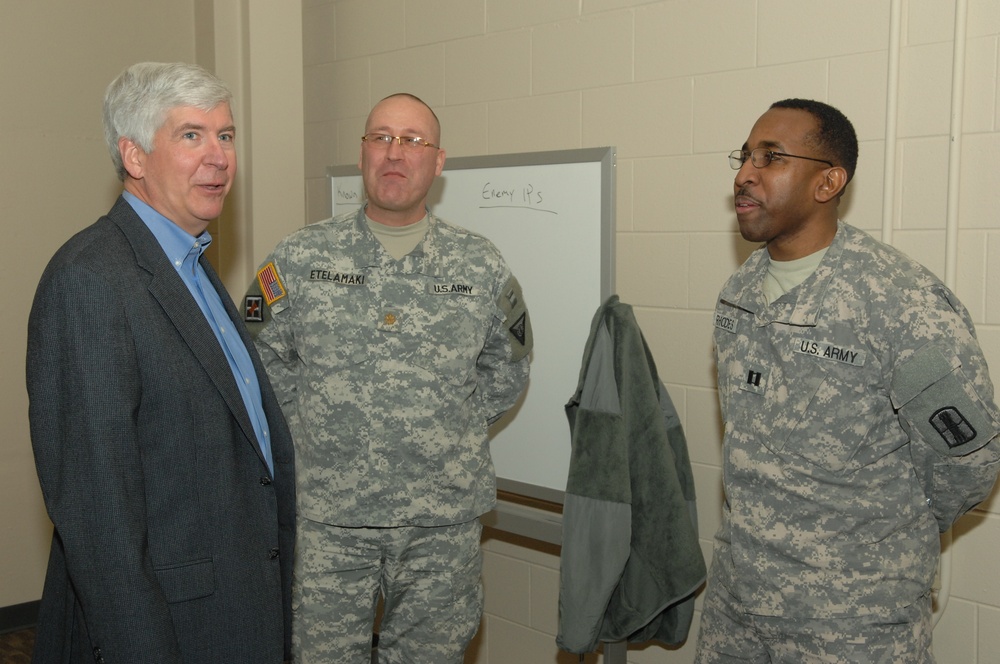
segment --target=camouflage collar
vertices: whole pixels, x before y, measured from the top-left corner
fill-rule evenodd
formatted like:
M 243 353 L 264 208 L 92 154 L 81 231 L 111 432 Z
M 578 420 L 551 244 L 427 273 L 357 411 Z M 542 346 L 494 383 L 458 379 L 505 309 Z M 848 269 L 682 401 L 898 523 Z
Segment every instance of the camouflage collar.
M 848 238 L 860 232 L 839 220 L 837 232 L 826 254 L 813 274 L 802 283 L 771 304 L 767 306 L 762 285 L 767 273 L 769 260 L 765 245 L 758 248 L 728 281 L 720 294 L 720 299 L 754 315 L 760 324 L 775 322 L 806 327 L 815 326 L 822 312 L 827 291 L 838 270 Z
M 392 258 L 382 247 L 379 241 L 368 227 L 365 217 L 365 207 L 361 206 L 354 217 L 354 229 L 359 239 L 359 244 L 367 245 L 369 251 L 357 253 L 358 269 L 371 268 L 412 273 L 421 273 L 433 277 L 441 277 L 441 270 L 437 258 L 436 243 L 438 220 L 428 209 L 427 216 L 428 226 L 425 239 L 412 252 L 399 261 Z

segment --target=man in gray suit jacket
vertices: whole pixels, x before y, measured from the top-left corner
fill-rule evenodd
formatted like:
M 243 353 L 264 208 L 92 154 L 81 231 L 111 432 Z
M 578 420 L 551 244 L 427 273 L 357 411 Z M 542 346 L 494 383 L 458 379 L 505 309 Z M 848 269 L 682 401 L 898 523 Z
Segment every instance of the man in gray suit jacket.
M 107 215 L 69 240 L 55 255 L 42 276 L 30 315 L 27 360 L 31 434 L 37 469 L 54 536 L 39 618 L 34 662 L 279 663 L 289 657 L 291 564 L 294 538 L 294 457 L 289 433 L 256 351 L 221 281 L 202 254 L 211 239 L 205 228 L 219 215 L 236 171 L 231 97 L 223 82 L 197 66 L 140 62 L 126 70 L 107 88 L 104 112 L 106 138 L 125 191 Z

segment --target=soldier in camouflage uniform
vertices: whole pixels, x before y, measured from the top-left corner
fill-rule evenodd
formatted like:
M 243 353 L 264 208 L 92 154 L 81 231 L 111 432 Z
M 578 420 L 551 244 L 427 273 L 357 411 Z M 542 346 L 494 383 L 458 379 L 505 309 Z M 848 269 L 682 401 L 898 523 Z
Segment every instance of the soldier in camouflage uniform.
M 359 161 L 367 196 L 366 208 L 300 229 L 282 241 L 265 261 L 245 300 L 246 317 L 293 432 L 297 453 L 299 518 L 294 587 L 294 645 L 297 662 L 368 662 L 378 596 L 385 597 L 378 645 L 380 662 L 459 662 L 481 619 L 482 603 L 479 517 L 495 504 L 495 479 L 486 427 L 514 404 L 527 382 L 531 331 L 520 287 L 497 249 L 485 238 L 442 221 L 425 210 L 426 195 L 446 156 L 438 147 L 440 127 L 431 109 L 412 95 L 392 95 L 375 106 L 368 118 Z
M 968 313 L 954 295 L 924 267 L 837 218 L 838 201 L 857 164 L 857 140 L 849 121 L 837 109 L 805 99 L 775 103 L 757 122 L 743 148 L 733 153 L 735 204 L 742 237 L 764 243 L 723 287 L 714 313 L 719 395 L 724 422 L 724 508 L 705 599 L 696 659 L 701 664 L 724 662 L 846 662 L 931 663 L 931 588 L 939 555 L 939 533 L 988 495 L 999 471 L 998 412 L 987 367 Z

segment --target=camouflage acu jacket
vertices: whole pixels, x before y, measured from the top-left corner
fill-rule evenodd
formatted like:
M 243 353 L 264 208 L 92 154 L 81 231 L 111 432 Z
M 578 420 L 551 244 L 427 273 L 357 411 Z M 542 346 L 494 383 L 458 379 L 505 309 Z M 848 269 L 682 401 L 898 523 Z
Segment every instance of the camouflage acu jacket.
M 495 500 L 495 478 L 488 445 L 487 426 L 515 403 L 527 380 L 532 333 L 520 287 L 497 249 L 487 239 L 429 216 L 429 227 L 423 242 L 400 261 L 391 258 L 368 228 L 362 210 L 302 228 L 282 241 L 264 263 L 245 300 L 245 316 L 290 425 L 297 452 L 299 514 L 311 519 L 340 526 L 444 525 L 472 520 L 492 508 Z
M 720 403 L 724 421 L 724 519 L 717 537 L 713 574 L 755 614 L 831 617 L 880 613 L 911 604 L 930 589 L 939 552 L 938 533 L 988 495 L 997 473 L 1000 445 L 996 438 L 999 417 L 986 364 L 967 311 L 949 290 L 925 268 L 852 226 L 841 224 L 825 257 L 810 278 L 767 306 L 760 287 L 768 264 L 766 249 L 757 250 L 723 287 L 714 315 Z

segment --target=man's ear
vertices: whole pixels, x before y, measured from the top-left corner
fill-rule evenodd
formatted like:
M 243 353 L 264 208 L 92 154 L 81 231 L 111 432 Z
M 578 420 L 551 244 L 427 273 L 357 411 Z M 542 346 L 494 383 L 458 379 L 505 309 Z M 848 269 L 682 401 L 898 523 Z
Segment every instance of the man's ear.
M 846 186 L 847 182 L 847 175 L 846 171 L 843 167 L 835 166 L 824 170 L 822 178 L 815 191 L 815 195 L 817 202 L 824 203 L 828 202 L 838 197 Z
M 125 169 L 130 177 L 134 179 L 142 179 L 144 172 L 144 167 L 146 155 L 142 148 L 131 139 L 124 137 L 119 137 L 118 144 L 119 152 Z
M 439 148 L 436 157 L 436 166 L 435 175 L 440 176 L 443 170 L 443 168 L 446 158 L 446 153 L 444 149 Z

